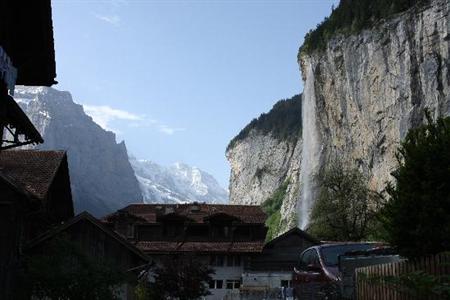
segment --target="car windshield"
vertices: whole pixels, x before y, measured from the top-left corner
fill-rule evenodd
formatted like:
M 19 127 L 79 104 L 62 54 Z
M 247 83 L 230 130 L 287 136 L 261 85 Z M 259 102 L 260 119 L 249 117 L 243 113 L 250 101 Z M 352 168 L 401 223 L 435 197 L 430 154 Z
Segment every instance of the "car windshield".
M 359 251 L 363 251 L 371 249 L 377 246 L 374 244 L 369 244 L 371 243 L 367 244 L 354 244 L 340 245 L 324 247 L 320 250 L 321 252 L 324 263 L 328 266 L 337 266 L 338 264 L 338 257 L 348 252 Z

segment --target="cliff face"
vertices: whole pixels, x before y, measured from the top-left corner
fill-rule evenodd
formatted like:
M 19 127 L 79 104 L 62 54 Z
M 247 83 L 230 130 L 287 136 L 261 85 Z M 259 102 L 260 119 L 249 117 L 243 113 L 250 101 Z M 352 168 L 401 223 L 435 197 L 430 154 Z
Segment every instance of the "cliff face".
M 44 144 L 38 145 L 37 149 L 56 150 L 66 150 L 68 154 L 68 159 L 74 204 L 77 213 L 86 210 L 97 216 L 101 216 L 121 208 L 131 203 L 142 202 L 142 195 L 137 181 L 128 159 L 127 149 L 124 142 L 116 143 L 114 133 L 104 130 L 85 114 L 82 106 L 73 102 L 70 93 L 44 87 L 16 87 L 15 98 L 44 138 Z
M 349 36 L 339 35 L 330 40 L 324 50 L 316 50 L 309 53 L 300 53 L 299 60 L 305 87 L 302 100 L 302 116 L 298 113 L 298 118 L 302 120 L 302 135 L 287 142 L 273 138 L 270 132 L 253 131 L 231 146 L 227 153 L 232 169 L 230 183 L 230 198 L 232 203 L 261 203 L 275 191 L 286 178 L 290 177 L 291 181 L 282 209 L 282 219 L 293 220 L 296 214 L 299 226 L 306 227 L 309 221 L 309 214 L 316 192 L 316 184 L 313 179 L 327 162 L 337 158 L 356 165 L 369 176 L 371 187 L 379 191 L 384 189 L 386 181 L 391 180 L 390 172 L 396 167 L 395 152 L 408 130 L 423 123 L 425 107 L 429 109 L 434 118 L 450 115 L 450 57 L 450 30 L 449 3 L 445 0 L 432 0 L 429 5 L 404 12 L 378 22 L 371 28 Z M 293 222 L 285 222 L 281 226 L 291 226 Z
M 301 133 L 301 95 L 288 100 L 281 101 L 268 113 L 263 115 L 257 120 L 252 121 L 230 144 L 226 154 L 231 166 L 230 189 L 230 204 L 262 204 L 270 198 L 284 183 L 288 181 L 281 206 L 281 218 L 279 226 L 282 232 L 296 225 L 296 205 L 299 194 L 299 185 L 300 157 L 302 148 Z
M 369 175 L 371 188 L 382 190 L 385 186 L 386 181 L 391 180 L 390 173 L 396 166 L 395 153 L 400 141 L 404 138 L 409 129 L 420 125 L 424 120 L 424 109 L 428 108 L 434 118 L 450 115 L 450 77 L 449 68 L 450 32 L 449 3 L 445 0 L 433 0 L 430 5 L 419 9 L 414 8 L 378 24 L 374 28 L 349 37 L 338 36 L 329 42 L 324 52 L 316 52 L 300 55 L 300 63 L 305 84 L 304 99 L 304 111 L 308 110 L 312 112 L 304 115 L 304 145 L 310 145 L 313 159 L 318 164 L 308 167 L 302 165 L 301 184 L 303 190 L 311 190 L 312 194 L 302 196 L 299 204 L 301 223 L 305 224 L 309 221 L 306 212 L 311 208 L 314 191 L 314 183 L 307 180 L 326 162 L 337 157 L 359 165 L 360 169 Z

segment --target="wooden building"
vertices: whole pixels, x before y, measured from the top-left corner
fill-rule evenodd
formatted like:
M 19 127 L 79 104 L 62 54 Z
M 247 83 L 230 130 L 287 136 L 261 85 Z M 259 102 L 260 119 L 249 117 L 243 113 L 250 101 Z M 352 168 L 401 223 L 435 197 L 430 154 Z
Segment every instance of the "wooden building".
M 55 83 L 56 72 L 52 22 L 51 13 L 51 0 L 32 1 L 18 0 L 0 0 L 0 130 L 2 137 L 0 141 L 0 150 L 30 144 L 43 143 L 42 137 L 13 99 L 14 88 L 16 84 L 36 86 L 50 86 Z
M 298 228 L 294 228 L 270 241 L 265 245 L 261 253 L 253 258 L 250 264 L 243 274 L 243 285 L 242 292 L 254 290 L 265 291 L 282 287 L 290 287 L 292 282 L 292 275 L 294 267 L 298 264 L 299 258 L 302 251 L 311 246 L 319 244 L 320 242 L 305 232 Z
M 206 299 L 222 299 L 227 293 L 238 292 L 241 285 L 242 274 L 249 265 L 254 257 L 260 254 L 263 249 L 267 230 L 265 226 L 266 215 L 259 206 L 237 205 L 224 205 L 191 203 L 191 204 L 168 205 L 158 204 L 137 204 L 128 206 L 104 218 L 104 222 L 149 256 L 153 262 L 158 263 L 162 257 L 169 255 L 176 255 L 185 253 L 196 254 L 215 271 L 210 287 L 211 295 Z
M 82 252 L 88 257 L 94 261 L 98 261 L 105 262 L 112 265 L 120 271 L 125 273 L 148 264 L 148 260 L 147 256 L 121 236 L 108 228 L 101 222 L 87 212 L 83 212 L 70 220 L 61 225 L 56 227 L 31 241 L 24 250 L 28 254 L 34 254 L 39 253 L 44 249 L 47 243 L 58 237 L 62 237 L 67 238 L 75 244 L 79 246 Z M 126 283 L 121 287 L 120 294 L 121 299 L 134 299 L 134 290 L 132 285 Z
M 0 299 L 14 299 L 13 290 L 20 257 L 24 245 L 28 241 L 55 225 L 67 220 L 74 215 L 66 153 L 61 151 L 30 151 L 0 151 L 0 278 Z

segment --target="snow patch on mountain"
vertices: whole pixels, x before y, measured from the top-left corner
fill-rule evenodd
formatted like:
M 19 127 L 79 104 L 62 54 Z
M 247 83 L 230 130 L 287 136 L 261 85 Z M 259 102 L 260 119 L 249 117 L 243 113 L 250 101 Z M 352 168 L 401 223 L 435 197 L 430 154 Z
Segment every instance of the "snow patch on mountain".
M 228 192 L 222 188 L 214 177 L 206 172 L 194 167 L 179 162 L 169 166 L 163 166 L 148 160 L 139 160 L 131 156 L 129 160 L 137 178 L 143 195 L 144 202 L 149 203 L 184 203 L 189 202 L 228 203 Z

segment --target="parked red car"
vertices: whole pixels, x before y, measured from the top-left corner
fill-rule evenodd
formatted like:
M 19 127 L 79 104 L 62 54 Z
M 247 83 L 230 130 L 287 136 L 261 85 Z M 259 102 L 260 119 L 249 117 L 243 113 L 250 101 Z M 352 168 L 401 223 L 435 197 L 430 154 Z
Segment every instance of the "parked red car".
M 341 279 L 338 268 L 339 260 L 340 255 L 357 251 L 365 251 L 376 248 L 383 245 L 377 243 L 364 242 L 366 243 L 342 243 L 324 244 L 308 248 L 301 253 L 298 266 L 294 269 L 293 280 L 293 284 L 295 291 L 296 298 L 301 300 L 318 299 L 339 299 L 339 284 Z

